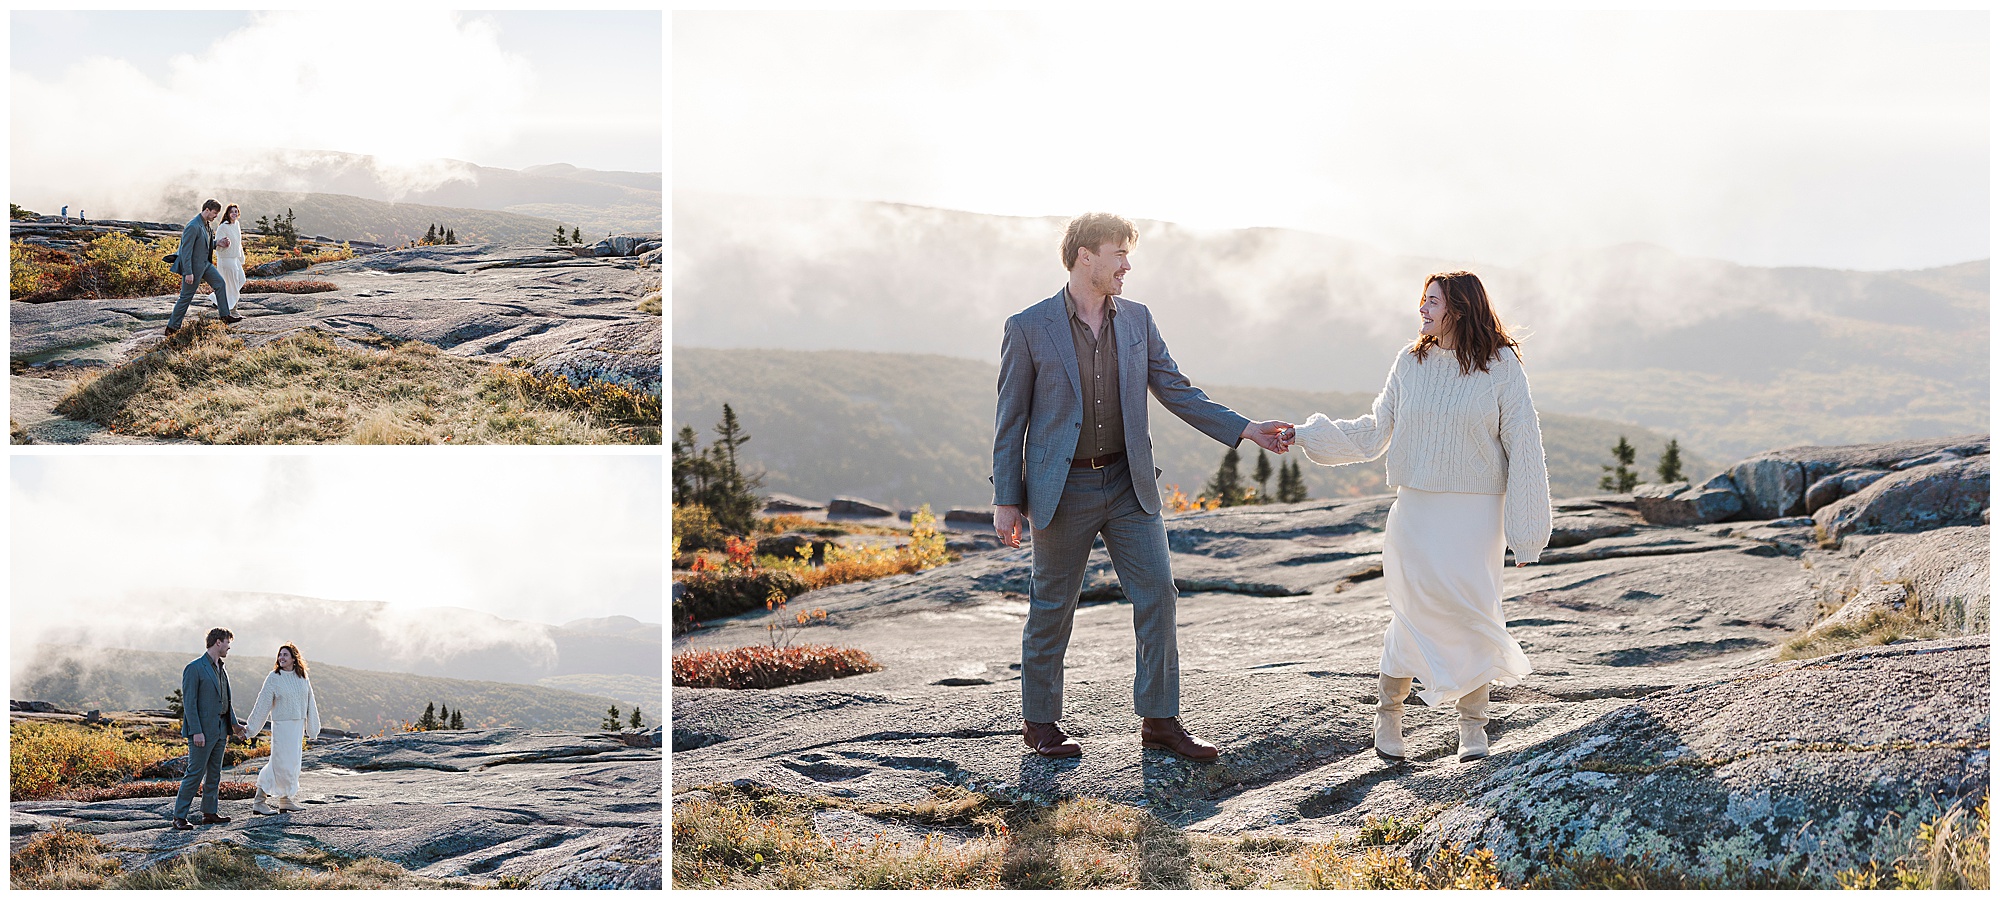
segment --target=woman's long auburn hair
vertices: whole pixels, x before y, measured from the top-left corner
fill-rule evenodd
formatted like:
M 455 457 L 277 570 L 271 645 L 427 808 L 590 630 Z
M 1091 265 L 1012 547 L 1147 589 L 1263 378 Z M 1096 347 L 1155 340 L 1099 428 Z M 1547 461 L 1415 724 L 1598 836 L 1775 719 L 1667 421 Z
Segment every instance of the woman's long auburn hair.
M 1445 311 L 1440 325 L 1452 334 L 1462 374 L 1469 375 L 1475 369 L 1485 372 L 1502 347 L 1513 348 L 1518 358 L 1520 354 L 1519 342 L 1509 334 L 1498 318 L 1478 277 L 1467 270 L 1427 275 L 1424 287 L 1426 295 L 1431 284 L 1442 284 Z M 1430 349 L 1440 343 L 1433 335 L 1420 335 L 1411 351 L 1420 361 L 1425 359 Z
M 299 677 L 303 678 L 307 677 L 306 662 L 296 646 L 291 643 L 283 643 L 279 651 L 290 650 L 294 658 L 295 664 L 295 674 Z M 283 672 L 281 664 L 274 659 L 274 672 Z

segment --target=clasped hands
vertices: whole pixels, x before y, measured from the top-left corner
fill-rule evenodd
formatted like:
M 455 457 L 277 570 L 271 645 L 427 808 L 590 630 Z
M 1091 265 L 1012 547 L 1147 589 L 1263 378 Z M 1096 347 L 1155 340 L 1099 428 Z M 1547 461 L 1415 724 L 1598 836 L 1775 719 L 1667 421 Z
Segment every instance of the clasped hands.
M 1242 433 L 1242 437 L 1251 440 L 1266 450 L 1283 455 L 1296 440 L 1296 430 L 1293 424 L 1278 420 L 1268 420 L 1260 422 L 1253 422 L 1246 426 Z

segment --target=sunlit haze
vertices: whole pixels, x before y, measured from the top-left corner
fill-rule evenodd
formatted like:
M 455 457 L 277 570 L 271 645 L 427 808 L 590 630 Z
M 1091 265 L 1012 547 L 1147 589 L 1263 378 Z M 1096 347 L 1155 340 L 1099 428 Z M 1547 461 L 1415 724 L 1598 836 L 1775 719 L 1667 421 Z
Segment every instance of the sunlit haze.
M 619 615 L 659 623 L 663 592 L 661 471 L 657 457 L 491 453 L 311 456 L 261 453 L 218 455 L 15 455 L 10 466 L 11 545 L 9 572 L 13 628 L 38 615 L 60 618 L 66 601 L 175 590 L 269 592 L 343 601 L 378 601 L 397 607 L 461 607 L 511 619 L 556 624 L 580 618 Z
M 1267 12 L 1190 14 L 1067 11 L 1040 13 L 675 13 L 673 21 L 673 183 L 677 190 L 898 202 L 1009 215 L 1068 215 L 1094 208 L 1203 228 L 1285 226 L 1359 240 L 1396 253 L 1517 264 L 1548 252 L 1638 242 L 1747 264 L 1879 269 L 1939 266 L 1989 256 L 1989 13 Z
M 360 153 L 403 169 L 414 190 L 439 177 L 435 160 L 452 159 L 508 169 L 561 162 L 596 169 L 658 172 L 663 151 L 661 20 L 659 12 L 461 13 L 403 8 L 391 14 L 338 11 L 243 13 L 17 12 L 10 14 L 11 201 L 48 212 L 63 204 L 108 215 L 155 198 L 161 185 L 192 172 L 218 172 L 257 150 L 278 149 Z

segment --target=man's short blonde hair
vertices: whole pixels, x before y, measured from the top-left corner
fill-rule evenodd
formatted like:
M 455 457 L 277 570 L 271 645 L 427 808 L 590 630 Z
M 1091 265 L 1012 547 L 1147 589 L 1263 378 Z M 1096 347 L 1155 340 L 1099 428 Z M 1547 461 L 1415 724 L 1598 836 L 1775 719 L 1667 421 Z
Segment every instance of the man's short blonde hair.
M 1085 247 L 1094 251 L 1108 241 L 1122 241 L 1128 244 L 1137 244 L 1138 231 L 1134 223 L 1124 217 L 1109 213 L 1089 212 L 1072 219 L 1066 227 L 1062 250 L 1062 258 L 1066 271 L 1074 268 L 1079 251 Z

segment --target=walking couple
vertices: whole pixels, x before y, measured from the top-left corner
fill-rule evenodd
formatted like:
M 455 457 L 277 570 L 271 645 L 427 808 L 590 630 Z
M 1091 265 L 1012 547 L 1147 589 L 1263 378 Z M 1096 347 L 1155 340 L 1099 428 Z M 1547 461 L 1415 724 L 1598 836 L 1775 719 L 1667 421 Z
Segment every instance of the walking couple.
M 300 808 L 296 803 L 304 740 L 318 737 L 321 728 L 319 712 L 303 658 L 294 644 L 286 643 L 278 648 L 274 669 L 265 678 L 249 716 L 247 727 L 235 719 L 225 662 L 234 636 L 227 628 L 212 628 L 207 635 L 207 651 L 184 668 L 182 681 L 183 733 L 189 740 L 188 764 L 172 812 L 174 830 L 191 830 L 190 805 L 198 789 L 202 799 L 202 824 L 227 824 L 232 818 L 220 814 L 220 784 L 229 737 L 246 740 L 260 733 L 268 719 L 272 728 L 271 752 L 257 779 L 252 811 L 267 815 Z
M 1458 708 L 1460 760 L 1487 756 L 1486 713 L 1491 684 L 1516 685 L 1532 668 L 1505 628 L 1500 596 L 1505 547 L 1512 546 L 1518 566 L 1536 562 L 1549 539 L 1552 520 L 1544 449 L 1517 343 L 1498 321 L 1479 278 L 1468 272 L 1435 273 L 1425 280 L 1417 338 L 1399 352 L 1369 415 L 1338 421 L 1316 413 L 1302 425 L 1249 419 L 1210 399 L 1178 370 L 1148 307 L 1120 296 L 1138 232 L 1132 221 L 1092 212 L 1069 222 L 1061 249 L 1069 283 L 1055 295 L 1007 319 L 1002 340 L 993 467 L 995 528 L 1004 543 L 1018 548 L 1024 531 L 1032 533 L 1033 575 L 1022 649 L 1023 738 L 1030 749 L 1046 757 L 1077 757 L 1082 746 L 1062 730 L 1064 657 L 1092 543 L 1101 537 L 1132 610 L 1137 643 L 1134 695 L 1142 745 L 1206 762 L 1221 752 L 1180 724 L 1176 602 L 1147 415 L 1146 394 L 1206 435 L 1231 447 L 1246 438 L 1280 455 L 1296 442 L 1313 462 L 1332 467 L 1387 457 L 1387 481 L 1397 490 L 1384 535 L 1384 578 L 1392 615 L 1384 638 L 1374 730 L 1375 751 L 1390 761 L 1405 757 L 1401 727 L 1404 699 L 1419 680 L 1425 704 Z
M 231 204 L 225 209 L 213 198 L 203 204 L 200 212 L 185 225 L 177 252 L 169 257 L 172 272 L 183 277 L 179 297 L 165 328 L 166 336 L 178 331 L 200 283 L 206 281 L 214 289 L 219 318 L 227 325 L 243 321 L 235 312 L 246 277 L 244 266 L 245 254 L 240 224 L 241 211 L 237 204 Z

